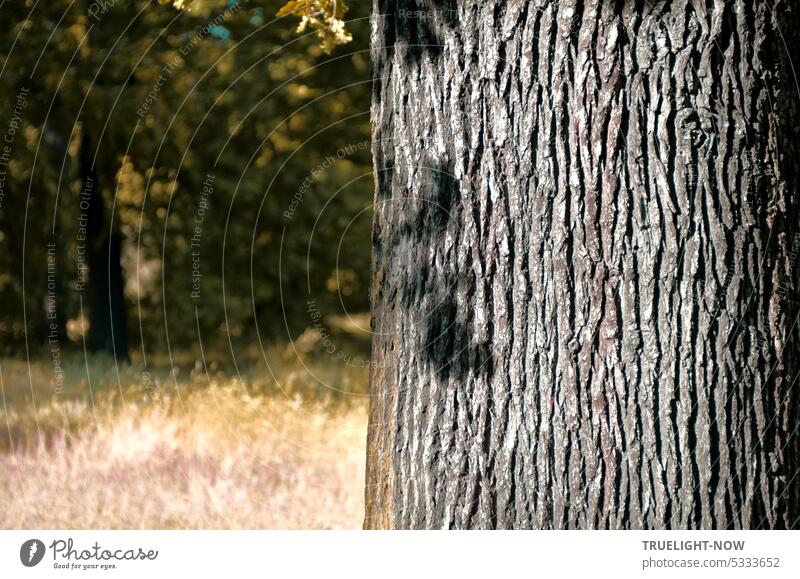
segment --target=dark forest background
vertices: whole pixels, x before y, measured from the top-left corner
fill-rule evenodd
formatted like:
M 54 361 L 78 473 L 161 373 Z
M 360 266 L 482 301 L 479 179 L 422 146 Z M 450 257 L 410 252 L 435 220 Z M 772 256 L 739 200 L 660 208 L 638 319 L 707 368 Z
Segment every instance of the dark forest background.
M 37 2 L 4 2 L 1 49 L 0 154 L 0 356 L 42 353 L 56 343 L 64 351 L 100 351 L 135 360 L 172 350 L 196 355 L 201 341 L 208 357 L 221 357 L 262 344 L 284 342 L 347 314 L 367 312 L 372 190 L 369 138 L 368 4 L 354 1 L 347 16 L 354 41 L 327 54 L 312 31 L 297 32 L 297 17 L 275 18 L 278 2 L 246 2 L 194 13 L 150 1 L 98 2 Z

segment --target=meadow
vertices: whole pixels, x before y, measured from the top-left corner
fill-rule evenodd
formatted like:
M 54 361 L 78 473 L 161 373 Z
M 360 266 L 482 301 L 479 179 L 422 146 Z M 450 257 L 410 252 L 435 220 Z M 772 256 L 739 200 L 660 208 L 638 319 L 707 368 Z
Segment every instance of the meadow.
M 363 518 L 363 492 L 367 406 L 367 370 L 324 355 L 313 357 L 275 348 L 262 360 L 234 370 L 214 361 L 206 366 L 199 360 L 157 370 L 135 363 L 118 367 L 110 358 L 67 357 L 61 363 L 64 374 L 57 378 L 47 360 L 0 359 L 1 412 L 0 425 L 0 528 L 219 529 L 360 529 Z

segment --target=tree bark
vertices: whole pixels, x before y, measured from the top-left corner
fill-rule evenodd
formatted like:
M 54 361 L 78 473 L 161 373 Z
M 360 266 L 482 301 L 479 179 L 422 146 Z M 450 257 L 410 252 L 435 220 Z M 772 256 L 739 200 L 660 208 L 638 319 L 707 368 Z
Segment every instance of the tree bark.
M 800 517 L 797 252 L 800 245 L 797 196 L 798 84 L 788 55 L 797 53 L 798 14 L 780 0 L 748 1 L 374 0 L 373 26 L 375 206 L 372 301 L 374 338 L 365 527 L 377 528 L 796 528 Z

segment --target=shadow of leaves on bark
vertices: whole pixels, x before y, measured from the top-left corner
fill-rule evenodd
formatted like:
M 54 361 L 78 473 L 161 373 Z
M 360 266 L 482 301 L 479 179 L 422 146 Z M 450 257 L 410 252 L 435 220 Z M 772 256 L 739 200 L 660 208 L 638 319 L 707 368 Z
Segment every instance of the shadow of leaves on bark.
M 427 55 L 433 58 L 441 56 L 443 49 L 443 43 L 440 31 L 443 27 L 452 27 L 458 21 L 456 0 L 390 0 L 381 3 L 380 8 L 384 17 L 384 24 L 387 28 L 387 46 L 393 46 L 400 49 L 400 53 L 407 64 L 418 63 Z
M 458 271 L 457 261 L 450 254 L 457 250 L 452 241 L 459 239 L 460 217 L 459 201 L 461 182 L 455 177 L 453 163 L 448 160 L 425 160 L 422 165 L 404 170 L 392 170 L 394 191 L 401 191 L 401 195 L 390 201 L 383 201 L 391 205 L 385 208 L 394 212 L 394 231 L 387 244 L 376 246 L 379 268 L 381 263 L 394 263 L 395 276 L 379 276 L 383 292 L 398 290 L 397 296 L 403 309 L 415 313 L 418 341 L 415 349 L 433 369 L 437 377 L 443 380 L 451 378 L 464 379 L 470 375 L 489 372 L 492 366 L 491 344 L 477 344 L 470 328 L 470 309 L 456 300 L 458 281 L 468 273 Z M 414 184 L 414 193 L 401 185 L 410 179 Z M 400 284 L 396 276 L 404 278 Z

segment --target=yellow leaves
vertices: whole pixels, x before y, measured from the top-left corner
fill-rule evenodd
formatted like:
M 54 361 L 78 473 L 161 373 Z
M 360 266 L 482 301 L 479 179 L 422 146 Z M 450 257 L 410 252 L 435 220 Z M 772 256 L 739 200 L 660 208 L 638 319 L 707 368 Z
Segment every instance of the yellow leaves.
M 217 65 L 217 73 L 223 76 L 226 76 L 232 73 L 234 67 L 234 63 L 232 58 L 222 58 Z
M 172 3 L 177 9 L 197 12 L 203 14 L 209 11 L 213 6 L 214 2 L 209 2 L 206 0 L 157 0 L 163 5 Z M 220 4 L 222 2 L 216 2 L 216 4 Z
M 26 145 L 28 150 L 35 150 L 35 148 L 38 144 L 40 137 L 40 130 L 38 127 L 30 125 L 26 125 L 23 130 L 23 134 L 25 139 Z
M 289 128 L 285 126 L 280 129 L 272 133 L 269 140 L 275 151 L 284 152 L 291 152 L 298 148 L 303 142 L 292 138 L 288 131 L 285 129 Z
M 358 287 L 358 275 L 351 269 L 337 269 L 332 272 L 330 276 L 326 281 L 326 287 L 330 292 L 335 293 L 339 292 L 345 296 L 350 296 Z
M 280 17 L 295 13 L 302 13 L 313 10 L 314 6 L 313 5 L 318 3 L 311 0 L 290 0 L 280 9 L 276 15 Z
M 289 83 L 287 88 L 291 95 L 297 99 L 301 100 L 305 100 L 317 97 L 322 95 L 322 91 L 301 83 Z
M 117 198 L 120 203 L 138 207 L 142 206 L 145 186 L 145 180 L 143 175 L 135 170 L 134 166 L 130 158 L 126 156 L 122 159 L 120 168 L 117 173 Z
M 301 34 L 309 27 L 315 31 L 316 35 L 320 40 L 323 51 L 330 54 L 337 45 L 349 43 L 352 39 L 352 35 L 347 31 L 343 18 L 349 7 L 341 0 L 290 0 L 278 11 L 277 16 L 281 17 L 293 14 L 302 19 L 296 31 Z
M 267 148 L 263 148 L 260 153 L 255 162 L 255 166 L 262 169 L 268 167 L 272 161 L 274 157 L 273 152 Z
M 336 46 L 348 43 L 352 40 L 352 35 L 347 31 L 344 19 L 348 7 L 343 0 L 289 0 L 279 10 L 275 16 L 280 17 L 294 15 L 301 19 L 297 29 L 298 34 L 309 28 L 314 31 L 320 42 L 321 48 L 325 53 L 330 54 Z M 201 14 L 206 14 L 216 8 L 225 6 L 226 2 L 222 0 L 158 0 L 160 4 L 173 4 L 176 8 Z M 241 4 L 247 0 L 239 0 Z
M 291 131 L 295 133 L 303 131 L 307 129 L 309 120 L 308 116 L 298 112 L 291 116 L 288 120 L 288 126 Z

